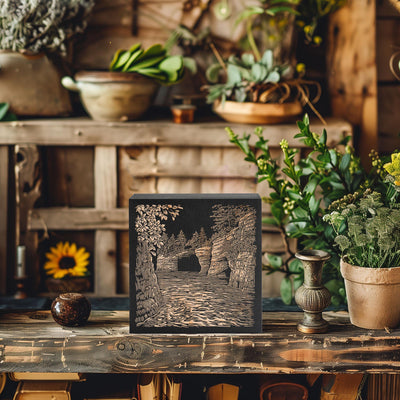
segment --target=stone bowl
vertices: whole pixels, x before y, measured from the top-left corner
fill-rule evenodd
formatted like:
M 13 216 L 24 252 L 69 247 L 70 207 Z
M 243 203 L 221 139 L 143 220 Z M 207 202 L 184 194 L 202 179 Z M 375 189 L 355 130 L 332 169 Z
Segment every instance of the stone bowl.
M 159 86 L 156 81 L 139 74 L 133 73 L 98 71 L 81 71 L 76 74 L 74 79 L 67 76 L 62 78 L 61 82 L 64 87 L 68 89 L 79 93 L 81 101 L 85 109 L 92 119 L 100 121 L 125 121 L 138 119 L 151 105 L 155 94 Z

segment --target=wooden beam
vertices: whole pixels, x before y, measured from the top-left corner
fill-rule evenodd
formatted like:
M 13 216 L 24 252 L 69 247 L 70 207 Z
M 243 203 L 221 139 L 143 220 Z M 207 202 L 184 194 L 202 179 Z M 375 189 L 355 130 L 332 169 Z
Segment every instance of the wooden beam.
M 73 208 L 65 208 L 55 207 L 53 208 L 38 208 L 29 211 L 28 220 L 28 229 L 34 231 L 46 229 L 51 230 L 128 230 L 129 226 L 128 221 L 128 208 L 115 209 Z
M 117 251 L 116 232 L 112 230 L 96 230 L 95 235 L 95 293 L 99 296 L 113 296 L 116 292 L 116 280 L 117 268 L 116 261 Z M 102 209 L 114 209 L 117 205 L 117 147 L 97 146 L 95 148 L 94 168 L 95 186 L 95 206 Z
M 5 295 L 7 290 L 7 253 L 8 249 L 15 249 L 15 244 L 13 238 L 8 233 L 7 225 L 9 212 L 8 207 L 8 197 L 9 193 L 8 182 L 9 155 L 8 150 L 9 152 L 8 146 L 0 146 L 0 239 L 0 295 Z
M 377 112 L 377 76 L 376 55 L 375 0 L 349 0 L 344 7 L 330 17 L 328 46 L 327 53 L 327 64 L 328 80 L 333 116 L 347 119 L 351 123 L 360 130 L 360 137 L 358 143 L 358 150 L 363 162 L 366 166 L 370 165 L 368 154 L 372 148 L 377 149 L 378 139 Z
M 29 231 L 50 230 L 72 230 L 76 231 L 93 230 L 129 230 L 128 215 L 128 208 L 112 208 L 108 209 L 86 208 L 76 208 L 52 207 L 50 208 L 37 208 L 28 211 L 28 223 L 27 228 Z M 263 230 L 267 232 L 280 232 L 277 228 L 273 226 L 266 225 Z M 263 210 L 262 216 L 270 216 L 267 210 Z
M 175 124 L 171 122 L 163 121 L 128 122 L 127 123 L 94 121 L 84 118 L 72 118 L 70 119 L 32 120 L 12 122 L 5 122 L 0 125 L 0 145 L 8 145 L 32 143 L 37 145 L 50 146 L 95 146 L 99 145 L 122 146 L 168 146 L 185 147 L 189 146 L 210 147 L 233 147 L 229 140 L 224 128 L 229 125 L 240 137 L 244 132 L 249 133 L 254 131 L 254 126 L 228 123 L 218 120 L 214 122 L 187 124 Z M 301 146 L 300 142 L 292 137 L 299 132 L 295 123 L 291 124 L 270 125 L 264 127 L 264 132 L 269 141 L 270 147 L 279 147 L 280 140 L 286 138 L 291 146 Z M 352 128 L 349 123 L 336 119 L 327 119 L 327 126 L 322 125 L 319 121 L 312 122 L 312 129 L 316 132 L 320 133 L 324 127 L 328 130 L 328 142 L 333 145 L 338 142 L 344 133 L 351 134 Z

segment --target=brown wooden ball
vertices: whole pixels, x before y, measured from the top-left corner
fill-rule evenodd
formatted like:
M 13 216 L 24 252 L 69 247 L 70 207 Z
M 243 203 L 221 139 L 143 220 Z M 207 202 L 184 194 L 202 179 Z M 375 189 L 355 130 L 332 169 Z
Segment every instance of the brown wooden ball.
M 65 293 L 58 296 L 52 303 L 51 308 L 51 312 L 54 319 L 57 323 L 63 326 L 73 327 L 74 326 L 80 326 L 84 325 L 87 321 L 89 317 L 91 310 L 91 305 L 89 301 L 83 294 L 77 293 Z

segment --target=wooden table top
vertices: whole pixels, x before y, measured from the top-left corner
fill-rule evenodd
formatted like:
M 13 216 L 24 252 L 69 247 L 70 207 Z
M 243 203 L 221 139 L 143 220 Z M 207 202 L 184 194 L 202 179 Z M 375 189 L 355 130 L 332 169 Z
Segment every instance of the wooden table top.
M 301 312 L 268 312 L 263 314 L 263 334 L 129 334 L 129 311 L 93 311 L 86 326 L 75 328 L 61 327 L 54 322 L 49 311 L 39 311 L 0 313 L 0 372 L 79 372 L 84 373 L 153 372 L 202 373 L 305 373 L 360 372 L 400 372 L 400 328 L 392 331 L 378 330 L 365 330 L 350 325 L 347 312 L 327 312 L 323 314 L 330 324 L 330 330 L 324 334 L 304 334 L 295 329 L 302 316 Z

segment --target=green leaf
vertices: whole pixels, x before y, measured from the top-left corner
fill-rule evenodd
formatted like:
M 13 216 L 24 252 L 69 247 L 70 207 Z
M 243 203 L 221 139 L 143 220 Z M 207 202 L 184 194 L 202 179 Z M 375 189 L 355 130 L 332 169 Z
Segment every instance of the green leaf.
M 339 291 L 342 287 L 343 289 L 343 282 L 337 279 L 332 279 L 324 283 L 324 285 L 329 291 L 332 295 L 335 294 L 339 294 Z
M 166 51 L 162 45 L 160 44 L 155 44 L 151 46 L 143 53 L 143 54 L 141 58 L 143 59 L 148 58 L 163 56 L 165 56 L 166 52 Z
M 289 271 L 293 273 L 301 273 L 303 270 L 303 266 L 302 262 L 299 259 L 295 258 L 297 259 L 293 259 L 289 264 Z
M 272 72 L 268 74 L 267 79 L 266 77 L 265 82 L 279 83 L 281 77 L 279 73 L 276 71 L 272 71 Z
M 339 168 L 342 173 L 344 173 L 347 171 L 350 164 L 351 159 L 351 155 L 347 153 L 343 155 L 339 165 Z
M 189 57 L 183 57 L 183 64 L 186 69 L 193 75 L 196 74 L 197 70 L 197 64 L 195 60 L 193 58 Z
M 244 65 L 247 66 L 251 66 L 255 64 L 255 59 L 253 54 L 251 53 L 243 53 L 241 57 L 241 59 Z
M 164 71 L 168 74 L 179 71 L 183 66 L 183 61 L 182 56 L 175 55 L 177 56 L 170 56 L 166 58 L 160 63 L 159 68 L 160 70 Z
M 9 107 L 9 103 L 3 102 L 4 103 L 0 103 L 0 120 L 3 120 L 5 117 L 8 111 Z
M 268 70 L 270 70 L 273 66 L 273 54 L 272 50 L 268 49 L 264 52 L 264 53 L 261 60 L 261 63 L 265 65 Z
M 319 204 L 320 206 L 321 199 L 318 199 L 318 200 L 313 196 L 312 195 L 309 201 L 309 206 L 311 214 L 314 218 L 317 214 L 319 209 Z
M 330 157 L 332 165 L 335 167 L 337 166 L 337 153 L 335 149 L 330 149 L 329 152 Z
M 268 72 L 266 67 L 258 63 L 256 64 L 254 64 L 251 69 L 252 80 L 256 82 L 260 82 L 265 80 L 263 79 L 266 79 Z
M 110 70 L 117 70 L 123 66 L 128 60 L 130 56 L 130 52 L 123 50 L 117 50 L 111 63 L 109 67 Z
M 312 178 L 311 178 L 309 182 L 308 182 L 304 188 L 304 192 L 307 193 L 312 194 L 314 193 L 316 188 L 318 185 L 319 181 L 318 177 L 314 177 Z
M 120 68 L 121 66 L 123 72 L 130 71 L 132 71 L 131 67 L 144 51 L 143 49 L 139 49 L 132 53 L 128 53 L 128 58 L 126 59 L 126 53 L 125 54 L 121 60 L 117 62 L 116 67 Z M 123 64 L 122 61 L 127 59 Z
M 303 274 L 296 276 L 293 280 L 293 288 L 295 292 L 296 292 L 299 287 L 301 287 L 304 282 L 304 278 Z
M 277 222 L 274 218 L 270 217 L 265 217 L 262 219 L 262 223 L 268 225 L 278 226 Z
M 290 305 L 292 301 L 292 296 L 293 288 L 291 279 L 287 277 L 286 277 L 282 279 L 280 287 L 280 292 L 282 300 L 285 304 Z
M 132 45 L 130 49 L 129 50 L 129 51 L 131 54 L 141 48 L 141 43 L 137 43 L 137 44 Z
M 327 134 L 326 129 L 323 129 L 323 131 L 320 137 L 319 142 L 321 144 L 326 145 L 327 139 Z
M 277 269 L 279 269 L 283 264 L 283 262 L 282 257 L 275 255 L 271 254 L 267 254 L 267 258 L 271 266 Z
M 235 85 L 241 82 L 242 78 L 241 77 L 240 69 L 237 66 L 229 64 L 227 68 L 227 84 L 234 86 Z
M 158 56 L 160 57 L 155 57 L 143 59 L 133 65 L 129 70 L 133 72 L 137 71 L 135 70 L 143 69 L 154 66 L 165 58 L 165 56 Z M 129 68 L 125 67 L 121 71 L 125 71 Z M 132 65 L 127 63 L 126 65 Z

